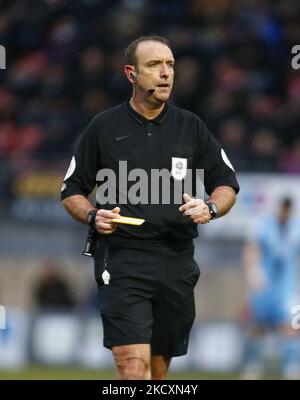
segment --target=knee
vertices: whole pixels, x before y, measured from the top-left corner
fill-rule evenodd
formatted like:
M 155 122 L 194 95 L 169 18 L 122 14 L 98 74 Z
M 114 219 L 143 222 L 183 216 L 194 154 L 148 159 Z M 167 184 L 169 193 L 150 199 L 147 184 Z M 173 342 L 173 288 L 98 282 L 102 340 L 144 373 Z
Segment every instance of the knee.
M 154 373 L 152 371 L 151 376 L 152 376 L 151 379 L 154 380 L 165 380 L 167 375 L 167 373 L 166 372 L 156 373 L 158 372 Z
M 146 361 L 142 358 L 133 358 L 129 356 L 128 357 L 124 357 L 121 359 L 117 360 L 117 367 L 120 377 L 120 379 L 125 380 L 142 380 L 149 379 L 148 374 L 149 366 Z
M 151 371 L 151 379 L 154 380 L 165 380 L 167 376 L 167 370 L 164 368 L 152 368 Z
M 150 346 L 147 344 L 135 344 L 133 345 L 116 346 L 112 348 L 118 373 L 120 379 L 125 380 L 142 380 L 151 379 L 150 360 Z
M 161 356 L 152 356 L 151 363 L 151 379 L 154 380 L 163 380 L 167 378 L 167 375 L 170 362 L 170 358 L 165 357 Z

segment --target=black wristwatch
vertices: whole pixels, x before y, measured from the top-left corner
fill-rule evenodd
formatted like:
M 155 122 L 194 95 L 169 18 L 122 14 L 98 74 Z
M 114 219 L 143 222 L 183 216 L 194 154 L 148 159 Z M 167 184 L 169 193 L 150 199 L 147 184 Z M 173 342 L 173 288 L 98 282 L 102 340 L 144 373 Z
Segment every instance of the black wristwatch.
M 218 214 L 218 209 L 215 203 L 207 201 L 207 202 L 204 203 L 208 205 L 206 206 L 208 206 L 211 217 L 211 219 L 213 219 L 217 218 Z
M 97 212 L 97 210 L 93 209 L 95 210 L 91 210 L 88 214 L 87 219 L 87 223 L 91 226 L 89 227 L 95 228 L 95 219 Z

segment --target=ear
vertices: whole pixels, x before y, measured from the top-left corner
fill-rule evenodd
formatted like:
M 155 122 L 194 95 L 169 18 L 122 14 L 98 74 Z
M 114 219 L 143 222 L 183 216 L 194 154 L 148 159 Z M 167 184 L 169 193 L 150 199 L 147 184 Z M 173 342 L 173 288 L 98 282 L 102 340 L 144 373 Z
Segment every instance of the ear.
M 124 67 L 124 71 L 127 78 L 133 85 L 135 82 L 136 77 L 135 70 L 134 66 L 130 65 L 125 65 Z

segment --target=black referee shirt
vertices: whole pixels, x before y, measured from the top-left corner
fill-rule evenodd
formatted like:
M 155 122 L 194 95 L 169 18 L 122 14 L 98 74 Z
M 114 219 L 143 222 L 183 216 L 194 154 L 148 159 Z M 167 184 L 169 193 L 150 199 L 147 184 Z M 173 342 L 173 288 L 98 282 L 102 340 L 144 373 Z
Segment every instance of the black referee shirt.
M 163 111 L 154 120 L 148 120 L 133 110 L 129 103 L 127 102 L 96 115 L 86 129 L 64 179 L 61 195 L 62 200 L 73 195 L 78 195 L 88 196 L 99 183 L 96 179 L 98 171 L 107 168 L 113 170 L 119 177 L 119 161 L 127 161 L 128 172 L 138 167 L 149 173 L 153 169 L 168 169 L 171 173 L 173 160 L 183 160 L 188 169 L 204 169 L 204 189 L 208 195 L 218 186 L 230 186 L 238 193 L 239 186 L 233 169 L 224 151 L 219 143 L 209 131 L 201 119 L 191 112 L 179 108 L 173 105 L 165 104 Z M 116 206 L 120 207 L 121 215 L 146 219 L 145 223 L 139 227 L 124 225 L 119 225 L 117 230 L 108 239 L 114 243 L 126 246 L 155 244 L 164 241 L 183 243 L 197 237 L 197 224 L 193 223 L 178 210 L 181 205 L 172 203 L 168 204 L 145 204 L 141 202 L 137 204 L 118 204 L 119 195 L 117 191 L 115 204 L 97 204 L 98 208 L 112 209 Z M 128 181 L 128 190 L 134 183 Z M 173 188 L 174 179 L 172 176 L 170 184 Z

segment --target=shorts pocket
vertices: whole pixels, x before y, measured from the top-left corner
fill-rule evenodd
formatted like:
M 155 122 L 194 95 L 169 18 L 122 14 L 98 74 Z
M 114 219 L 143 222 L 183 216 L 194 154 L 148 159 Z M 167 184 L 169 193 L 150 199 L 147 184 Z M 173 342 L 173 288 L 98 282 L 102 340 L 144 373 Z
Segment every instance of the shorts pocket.
M 193 258 L 194 270 L 194 287 L 195 287 L 198 281 L 201 274 L 201 271 L 196 261 Z

